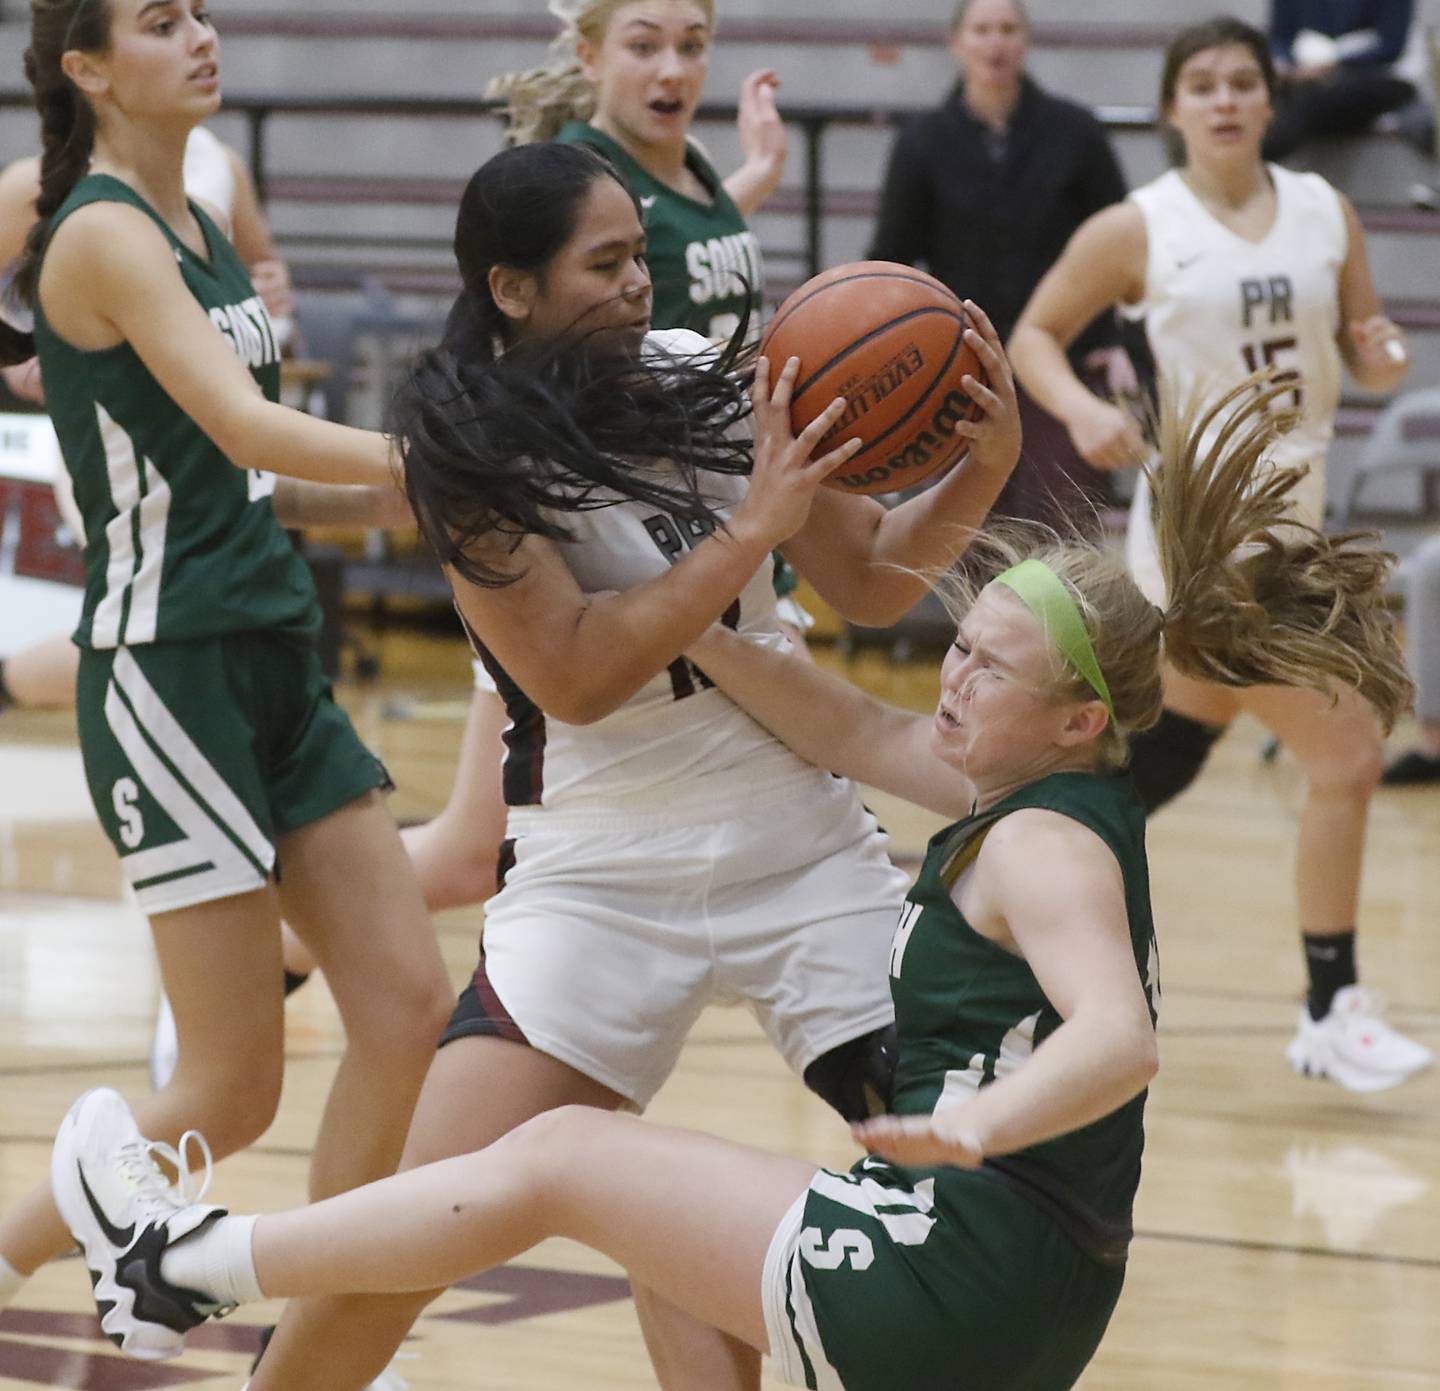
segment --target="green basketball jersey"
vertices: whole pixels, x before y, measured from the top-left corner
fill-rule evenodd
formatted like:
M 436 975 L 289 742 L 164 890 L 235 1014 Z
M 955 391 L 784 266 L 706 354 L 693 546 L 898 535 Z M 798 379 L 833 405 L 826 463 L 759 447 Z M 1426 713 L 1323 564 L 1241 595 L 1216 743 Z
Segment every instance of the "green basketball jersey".
M 561 142 L 588 144 L 610 159 L 640 202 L 654 290 L 652 322 L 655 329 L 688 328 L 710 338 L 729 339 L 748 303 L 753 331 L 758 335 L 762 266 L 759 245 L 713 167 L 693 144 L 687 146 L 686 165 L 710 194 L 710 204 L 693 200 L 654 178 L 611 137 L 583 121 L 570 121 L 556 136 Z
M 1121 868 L 1135 964 L 1150 1001 L 1153 1022 L 1158 1004 L 1158 965 L 1144 843 L 1144 812 L 1128 774 L 1071 773 L 1052 774 L 935 836 L 904 908 L 891 951 L 890 974 L 900 1042 L 893 1108 L 899 1114 L 929 1114 L 942 1102 L 959 1101 L 1020 1066 L 1062 1022 L 1024 960 L 977 933 L 959 913 L 944 871 L 974 855 L 986 830 L 1002 817 L 1021 808 L 1045 808 L 1075 820 L 1094 831 L 1113 852 Z M 996 1170 L 1075 1213 L 1127 1231 L 1140 1172 L 1144 1093 L 1082 1129 L 995 1161 Z
M 47 400 L 87 534 L 85 598 L 76 642 L 101 649 L 267 628 L 311 629 L 318 624 L 319 610 L 309 572 L 270 508 L 273 476 L 236 468 L 168 395 L 128 343 L 92 353 L 67 344 L 51 327 L 37 304 L 35 333 Z M 55 227 L 78 208 L 99 201 L 129 203 L 150 215 L 170 241 L 185 284 L 249 370 L 268 400 L 278 400 L 280 353 L 271 322 L 232 246 L 211 220 L 192 203 L 211 254 L 207 261 L 187 248 L 132 188 L 107 174 L 83 177 L 56 215 Z

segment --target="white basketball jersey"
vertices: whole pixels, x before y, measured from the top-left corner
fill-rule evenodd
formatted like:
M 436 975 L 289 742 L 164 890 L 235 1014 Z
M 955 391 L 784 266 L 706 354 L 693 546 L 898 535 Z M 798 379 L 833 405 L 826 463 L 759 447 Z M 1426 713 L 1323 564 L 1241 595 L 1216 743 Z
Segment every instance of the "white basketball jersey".
M 1348 250 L 1348 228 L 1339 195 L 1323 178 L 1268 165 L 1278 204 L 1274 223 L 1263 241 L 1248 242 L 1215 218 L 1174 169 L 1129 195 L 1144 216 L 1148 247 L 1144 300 L 1125 311 L 1144 319 L 1162 390 L 1179 405 L 1213 401 L 1252 371 L 1272 364 L 1295 379 L 1295 395 L 1281 400 L 1300 409 L 1301 420 L 1271 451 L 1275 466 L 1304 466 L 1307 475 L 1290 496 L 1297 519 L 1318 525 L 1323 516 L 1325 462 L 1341 391 L 1339 275 Z M 1149 517 L 1149 495 L 1142 479 L 1136 493 L 1128 545 L 1133 569 L 1149 594 L 1158 576 Z
M 780 783 L 813 770 L 717 690 L 689 663 L 679 658 L 607 717 L 585 726 L 568 725 L 541 712 L 480 643 L 476 649 L 506 706 L 511 722 L 503 780 L 509 806 L 578 809 L 646 802 L 682 809 Z M 628 590 L 662 574 L 708 534 L 648 504 L 619 499 L 612 505 L 558 517 L 574 538 L 558 548 L 580 588 L 587 592 Z M 757 641 L 780 644 L 787 642 L 778 624 L 771 568 L 767 562 L 753 576 L 723 621 Z M 704 490 L 718 518 L 727 518 L 747 492 L 748 476 L 706 474 Z M 707 341 L 687 329 L 650 333 L 647 352 L 692 356 L 711 348 Z
M 188 137 L 184 155 L 183 178 L 187 195 L 218 211 L 227 225 L 233 215 L 236 192 L 235 174 L 228 152 L 220 141 L 205 127 L 195 127 Z

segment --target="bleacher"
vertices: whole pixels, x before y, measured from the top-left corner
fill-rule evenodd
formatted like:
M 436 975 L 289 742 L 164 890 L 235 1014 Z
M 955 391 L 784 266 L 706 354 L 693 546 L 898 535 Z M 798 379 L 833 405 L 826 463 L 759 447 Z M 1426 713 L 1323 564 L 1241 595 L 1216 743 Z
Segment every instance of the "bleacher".
M 537 0 L 438 0 L 400 9 L 384 0 L 311 0 L 302 10 L 271 0 L 253 0 L 222 15 L 226 88 L 233 106 L 212 124 L 223 139 L 256 156 L 278 242 L 302 289 L 314 293 L 352 290 L 368 277 L 390 288 L 410 312 L 428 313 L 453 293 L 455 277 L 449 245 L 458 193 L 474 168 L 499 147 L 499 122 L 473 107 L 491 74 L 541 62 L 556 24 Z M 777 295 L 803 278 L 813 264 L 830 265 L 864 255 L 895 119 L 938 101 L 954 77 L 943 39 L 950 0 L 891 0 L 880 15 L 859 0 L 827 0 L 820 18 L 811 0 L 720 0 L 719 33 L 706 97 L 718 109 L 730 104 L 742 75 L 762 64 L 782 72 L 782 108 L 808 118 L 796 131 L 786 181 L 754 223 L 766 252 L 770 293 Z M 1174 28 L 1197 17 L 1190 0 L 1154 0 L 1140 16 L 1126 0 L 1090 0 L 1081 12 L 1060 0 L 1032 0 L 1032 73 L 1047 87 L 1098 107 L 1114 123 L 1117 150 L 1132 186 L 1155 176 L 1167 161 L 1152 115 L 1163 44 Z M 1397 135 L 1381 134 L 1315 153 L 1314 162 L 1362 208 L 1378 283 L 1392 313 L 1411 333 L 1415 364 L 1411 385 L 1440 384 L 1440 293 L 1435 242 L 1440 216 L 1405 206 L 1410 184 L 1437 176 L 1434 166 Z M 1333 469 L 1341 476 L 1353 462 L 1376 408 L 1358 392 L 1347 403 Z M 11 159 L 34 146 L 33 114 L 0 106 L 0 155 Z M 696 128 L 722 170 L 738 161 L 738 144 L 728 119 L 719 110 Z M 1418 485 L 1398 479 L 1386 485 L 1380 503 L 1401 512 L 1419 504 Z M 0 24 L 0 52 L 19 55 L 25 26 L 8 8 Z M 1244 0 L 1229 9 L 1260 23 L 1267 7 L 1258 0 Z M 1440 0 L 1421 0 L 1421 23 L 1440 23 Z M 809 184 L 820 189 L 819 226 L 808 222 Z M 0 92 L 16 92 L 14 69 L 7 63 Z

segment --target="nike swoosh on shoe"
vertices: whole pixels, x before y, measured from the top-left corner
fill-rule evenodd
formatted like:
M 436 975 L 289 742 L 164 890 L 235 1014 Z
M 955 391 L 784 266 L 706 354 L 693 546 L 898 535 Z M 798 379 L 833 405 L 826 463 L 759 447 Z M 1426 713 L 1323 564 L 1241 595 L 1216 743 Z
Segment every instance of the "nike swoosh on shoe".
M 90 1189 L 81 1165 L 77 1159 L 76 1168 L 83 1193 L 92 1212 L 109 1242 L 113 1245 L 122 1248 L 128 1247 L 134 1239 L 136 1228 L 134 1223 L 123 1229 L 117 1227 L 110 1221 Z

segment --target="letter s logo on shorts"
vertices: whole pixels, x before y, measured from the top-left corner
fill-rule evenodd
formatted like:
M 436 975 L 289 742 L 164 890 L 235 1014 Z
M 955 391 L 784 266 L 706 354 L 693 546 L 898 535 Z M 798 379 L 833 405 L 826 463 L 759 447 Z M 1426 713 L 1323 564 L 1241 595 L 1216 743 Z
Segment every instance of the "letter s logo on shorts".
M 144 839 L 144 823 L 138 807 L 139 789 L 134 779 L 124 777 L 116 781 L 112 790 L 112 802 L 119 824 L 119 837 L 129 849 L 137 849 Z
M 801 1232 L 800 1251 L 805 1262 L 821 1270 L 835 1270 L 847 1262 L 853 1271 L 864 1271 L 874 1263 L 873 1243 L 865 1234 L 855 1229 L 835 1229 L 827 1243 L 822 1244 L 822 1233 L 819 1228 L 807 1227 Z

